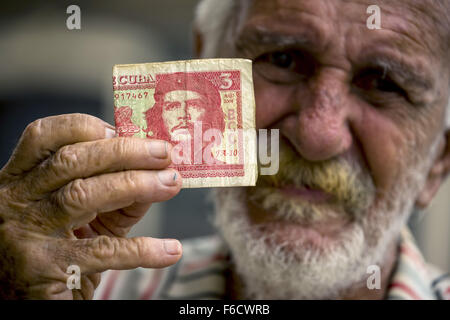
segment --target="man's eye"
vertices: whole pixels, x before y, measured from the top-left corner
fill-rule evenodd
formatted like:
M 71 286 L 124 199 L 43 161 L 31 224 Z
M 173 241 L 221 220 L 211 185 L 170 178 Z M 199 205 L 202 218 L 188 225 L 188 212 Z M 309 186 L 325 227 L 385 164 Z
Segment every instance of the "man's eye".
M 168 110 L 168 111 L 176 109 L 179 105 L 178 103 L 165 103 L 163 107 L 165 109 L 163 110 Z
M 374 91 L 374 90 L 387 93 L 397 93 L 402 95 L 406 94 L 404 90 L 388 77 L 381 73 L 377 71 L 368 71 L 356 77 L 354 80 L 355 85 L 360 89 L 367 91 Z
M 199 109 L 201 108 L 199 104 L 200 103 L 194 102 L 190 102 L 186 104 L 188 105 L 187 106 L 190 108 Z
M 266 60 L 267 58 L 268 62 L 280 68 L 288 69 L 292 69 L 295 68 L 295 62 L 293 57 L 291 53 L 281 52 L 275 52 L 267 55 Z
M 300 52 L 293 50 L 287 51 L 276 51 L 264 54 L 255 59 L 254 64 L 255 71 L 263 77 L 272 82 L 285 84 L 286 83 L 291 83 L 299 81 L 312 74 L 314 66 L 310 58 Z

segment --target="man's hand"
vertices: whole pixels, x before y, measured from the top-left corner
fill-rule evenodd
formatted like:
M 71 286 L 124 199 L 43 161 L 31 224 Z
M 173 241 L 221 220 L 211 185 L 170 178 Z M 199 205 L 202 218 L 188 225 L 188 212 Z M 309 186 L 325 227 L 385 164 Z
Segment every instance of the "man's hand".
M 40 119 L 30 124 L 24 132 L 10 160 L 0 172 L 0 298 L 77 299 L 91 299 L 100 279 L 100 272 L 110 269 L 157 268 L 172 265 L 181 257 L 181 246 L 178 241 L 149 238 L 124 238 L 132 226 L 139 221 L 153 202 L 168 200 L 179 192 L 182 180 L 177 171 L 165 168 L 170 164 L 170 145 L 164 141 L 133 138 L 114 138 L 114 128 L 97 118 L 81 114 L 70 114 Z M 65 272 L 70 265 L 78 265 L 81 271 L 81 289 L 68 290 L 67 280 L 71 275 Z

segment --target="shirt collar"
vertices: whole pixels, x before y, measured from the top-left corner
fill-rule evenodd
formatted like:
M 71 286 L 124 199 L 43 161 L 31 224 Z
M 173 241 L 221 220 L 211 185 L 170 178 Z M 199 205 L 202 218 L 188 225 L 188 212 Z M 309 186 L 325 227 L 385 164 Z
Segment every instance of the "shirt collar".
M 388 287 L 387 299 L 392 300 L 428 300 L 436 298 L 432 289 L 431 280 L 427 270 L 427 265 L 423 256 L 418 248 L 416 243 L 408 228 L 404 228 L 401 233 L 398 258 L 396 267 Z

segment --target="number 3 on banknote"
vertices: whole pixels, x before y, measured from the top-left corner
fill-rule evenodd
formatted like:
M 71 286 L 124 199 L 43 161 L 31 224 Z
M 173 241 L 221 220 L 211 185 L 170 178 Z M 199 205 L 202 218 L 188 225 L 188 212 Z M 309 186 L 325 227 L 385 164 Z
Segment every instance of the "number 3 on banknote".
M 232 79 L 231 78 L 231 74 L 229 73 L 222 73 L 220 76 L 222 80 L 222 86 L 221 84 L 220 89 L 228 89 L 232 87 L 233 83 Z

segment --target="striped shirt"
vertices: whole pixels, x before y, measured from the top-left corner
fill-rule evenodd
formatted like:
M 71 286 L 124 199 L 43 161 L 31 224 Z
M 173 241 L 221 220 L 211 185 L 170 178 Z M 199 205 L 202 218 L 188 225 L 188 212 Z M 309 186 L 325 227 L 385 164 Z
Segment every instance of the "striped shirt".
M 218 236 L 209 236 L 183 241 L 183 256 L 178 263 L 170 267 L 162 269 L 151 269 L 139 268 L 132 270 L 110 270 L 102 274 L 102 280 L 94 295 L 94 299 L 108 300 L 106 299 L 128 299 L 136 300 L 161 299 L 224 299 L 226 292 L 226 271 L 230 268 L 229 253 L 226 246 Z M 409 231 L 405 229 L 401 235 L 398 261 L 389 285 L 387 293 L 387 299 L 398 300 L 410 299 L 417 300 L 450 300 L 450 274 L 446 274 L 426 263 Z

